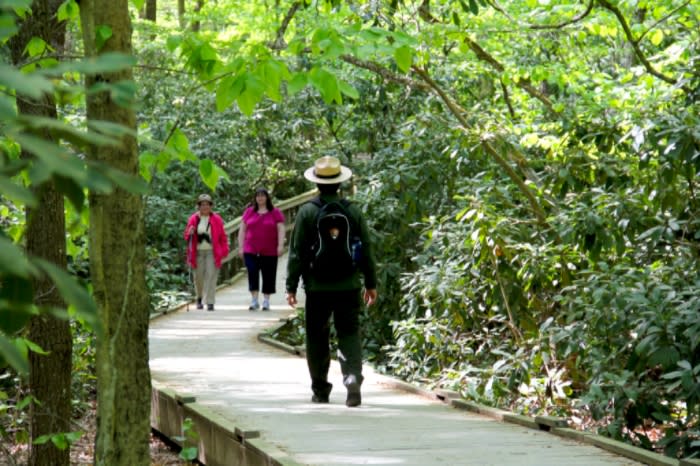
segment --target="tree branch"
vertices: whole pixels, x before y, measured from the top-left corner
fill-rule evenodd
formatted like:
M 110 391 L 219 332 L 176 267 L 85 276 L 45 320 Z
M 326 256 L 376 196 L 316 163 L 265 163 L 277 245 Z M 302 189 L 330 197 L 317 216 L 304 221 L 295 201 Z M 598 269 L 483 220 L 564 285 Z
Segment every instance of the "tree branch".
M 593 8 L 594 0 L 590 0 L 585 10 L 571 19 L 558 24 L 550 25 L 540 25 L 528 23 L 523 23 L 514 18 L 510 15 L 494 0 L 486 0 L 494 9 L 502 14 L 512 21 L 530 29 L 541 30 L 562 29 L 565 27 L 580 21 L 590 14 Z
M 689 4 L 692 0 L 686 0 L 686 2 L 682 4 L 654 23 L 637 38 L 636 41 L 639 42 L 643 39 L 645 35 L 658 26 L 658 25 L 667 20 L 680 10 Z
M 507 87 L 503 82 L 502 80 L 499 80 L 502 90 L 504 99 L 508 108 L 511 118 L 515 119 L 516 115 L 511 101 Z
M 625 18 L 620 9 L 613 5 L 607 0 L 598 0 L 601 6 L 613 13 L 622 27 L 626 37 L 632 46 L 636 56 L 644 66 L 648 73 L 670 84 L 676 85 L 678 84 L 678 80 L 662 73 L 655 69 L 643 53 L 639 46 L 639 41 L 634 39 L 632 32 Z M 681 88 L 687 93 L 691 93 L 693 91 L 687 86 L 682 84 Z
M 481 137 L 481 146 L 496 162 L 506 173 L 509 177 L 519 188 L 521 192 L 525 195 L 538 222 L 541 226 L 553 231 L 547 221 L 545 213 L 530 189 L 520 176 L 516 173 L 512 166 L 503 158 L 493 146 L 488 137 Z M 433 81 L 426 71 L 413 65 L 412 70 L 421 77 L 433 91 L 439 96 L 450 111 L 457 119 L 465 130 L 470 127 L 463 114 L 463 110 L 457 105 L 453 101 L 442 89 L 439 85 Z
M 341 59 L 346 62 L 355 66 L 374 72 L 386 80 L 401 84 L 407 86 L 429 92 L 431 92 L 431 87 L 422 82 L 416 81 L 410 78 L 396 74 L 376 63 L 363 60 L 350 55 L 345 54 L 340 56 Z
M 274 41 L 267 44 L 271 49 L 279 51 L 287 48 L 287 44 L 284 39 L 284 35 L 294 15 L 301 5 L 302 4 L 296 0 L 291 6 L 276 33 L 276 37 Z
M 465 36 L 464 41 L 476 55 L 479 59 L 488 63 L 497 71 L 501 73 L 505 70 L 504 66 L 488 53 L 479 46 L 479 44 Z M 540 92 L 531 84 L 529 79 L 519 79 L 515 84 L 533 97 L 541 101 L 550 112 L 556 113 L 553 108 L 552 103 L 549 98 Z

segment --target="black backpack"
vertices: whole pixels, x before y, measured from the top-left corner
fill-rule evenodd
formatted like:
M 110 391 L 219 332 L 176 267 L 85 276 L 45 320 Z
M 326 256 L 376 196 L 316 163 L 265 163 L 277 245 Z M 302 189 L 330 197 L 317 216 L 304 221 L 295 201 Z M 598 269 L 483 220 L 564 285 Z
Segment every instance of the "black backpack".
M 310 201 L 319 208 L 315 219 L 316 235 L 310 246 L 309 271 L 317 281 L 334 281 L 344 279 L 353 274 L 357 268 L 361 259 L 361 241 L 359 235 L 359 230 L 348 211 L 349 201 L 343 199 L 339 201 L 325 202 L 318 197 Z

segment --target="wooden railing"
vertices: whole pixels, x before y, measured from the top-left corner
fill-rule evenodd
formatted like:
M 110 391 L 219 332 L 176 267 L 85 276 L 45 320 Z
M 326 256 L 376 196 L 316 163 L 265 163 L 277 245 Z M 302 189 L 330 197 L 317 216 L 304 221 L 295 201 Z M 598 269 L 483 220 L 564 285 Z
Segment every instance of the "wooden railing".
M 238 254 L 238 234 L 241 221 L 240 217 L 224 225 L 225 230 L 229 238 L 230 252 L 228 256 L 224 259 L 219 275 L 219 281 L 221 282 L 229 280 L 244 269 L 244 265 Z M 315 189 L 296 196 L 276 203 L 275 207 L 280 209 L 284 213 L 286 234 L 285 243 L 285 248 L 289 243 L 290 235 L 293 227 L 297 211 L 302 205 L 318 195 L 318 191 Z

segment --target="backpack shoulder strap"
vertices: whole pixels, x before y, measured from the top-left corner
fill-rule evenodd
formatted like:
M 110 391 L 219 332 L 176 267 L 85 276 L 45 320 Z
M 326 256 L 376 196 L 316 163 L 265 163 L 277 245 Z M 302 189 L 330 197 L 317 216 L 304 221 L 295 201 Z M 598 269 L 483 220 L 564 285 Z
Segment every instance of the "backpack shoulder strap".
M 309 201 L 312 204 L 320 208 L 325 204 L 320 197 L 321 196 L 316 196 L 318 197 L 315 197 Z

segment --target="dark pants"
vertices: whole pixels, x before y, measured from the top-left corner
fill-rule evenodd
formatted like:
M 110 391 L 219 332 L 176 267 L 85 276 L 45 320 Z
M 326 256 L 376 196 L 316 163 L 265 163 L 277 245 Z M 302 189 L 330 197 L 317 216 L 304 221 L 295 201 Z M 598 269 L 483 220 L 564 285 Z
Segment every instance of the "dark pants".
M 248 273 L 249 291 L 260 291 L 260 274 L 262 274 L 262 294 L 274 294 L 276 291 L 276 275 L 278 256 L 264 256 L 246 253 L 244 253 L 244 260 Z
M 330 393 L 332 386 L 327 379 L 330 363 L 330 317 L 333 316 L 333 321 L 338 340 L 338 356 L 344 383 L 348 380 L 348 376 L 353 375 L 360 384 L 363 380 L 362 373 L 362 351 L 359 324 L 359 314 L 361 307 L 360 289 L 347 291 L 321 292 L 306 292 L 305 316 L 306 340 L 306 357 L 312 384 L 312 391 L 317 395 L 326 396 Z

